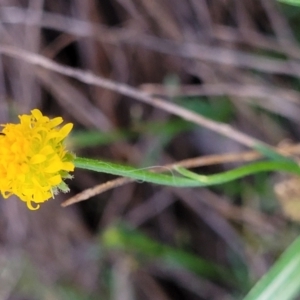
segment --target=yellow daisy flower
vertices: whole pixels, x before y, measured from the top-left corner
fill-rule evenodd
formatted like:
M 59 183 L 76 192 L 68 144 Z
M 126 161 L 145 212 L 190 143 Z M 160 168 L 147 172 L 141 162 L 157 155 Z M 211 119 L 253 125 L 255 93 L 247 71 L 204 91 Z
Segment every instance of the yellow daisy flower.
M 68 187 L 63 180 L 67 178 L 72 178 L 69 172 L 74 170 L 74 155 L 67 151 L 64 145 L 64 141 L 72 129 L 73 124 L 69 123 L 61 127 L 58 126 L 64 121 L 61 117 L 50 119 L 42 114 L 40 110 L 36 109 L 31 111 L 31 115 L 19 115 L 20 124 L 10 124 L 2 125 L 3 128 L 0 134 L 0 191 L 3 197 L 7 198 L 13 194 L 19 197 L 22 201 L 26 202 L 28 208 L 32 210 L 40 208 L 40 203 L 45 202 L 60 190 L 64 191 L 68 191 Z M 32 203 L 36 204 L 34 207 Z

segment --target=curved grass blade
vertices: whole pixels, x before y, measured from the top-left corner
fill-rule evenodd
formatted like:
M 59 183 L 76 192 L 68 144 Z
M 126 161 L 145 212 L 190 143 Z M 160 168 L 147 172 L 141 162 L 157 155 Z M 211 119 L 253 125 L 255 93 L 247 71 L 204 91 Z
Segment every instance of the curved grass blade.
M 114 163 L 84 158 L 77 157 L 75 160 L 75 167 L 105 173 L 113 175 L 121 176 L 130 178 L 144 182 L 149 182 L 163 185 L 183 187 L 194 187 L 199 186 L 199 183 L 194 180 L 173 175 L 169 175 L 147 171 L 146 172 L 146 168 L 140 169 L 124 165 Z M 166 171 L 173 172 L 173 169 L 166 169 Z
M 225 183 L 230 181 L 261 172 L 274 171 L 284 171 L 300 175 L 300 169 L 298 165 L 292 162 L 284 161 L 264 161 L 250 164 L 228 171 L 209 176 L 197 174 L 180 167 L 174 167 L 174 169 L 166 169 L 166 171 L 172 172 L 175 168 L 183 177 L 177 176 L 173 174 L 171 175 L 156 173 L 144 169 L 139 169 L 132 167 L 109 162 L 77 157 L 75 160 L 75 167 L 80 168 L 130 178 L 144 182 L 148 182 L 167 186 L 186 187 L 196 187 L 207 186 Z
M 257 284 L 252 288 L 248 294 L 243 300 L 291 300 L 300 295 L 300 237 L 298 237 L 284 252 L 278 260 L 272 267 L 268 273 L 259 280 Z

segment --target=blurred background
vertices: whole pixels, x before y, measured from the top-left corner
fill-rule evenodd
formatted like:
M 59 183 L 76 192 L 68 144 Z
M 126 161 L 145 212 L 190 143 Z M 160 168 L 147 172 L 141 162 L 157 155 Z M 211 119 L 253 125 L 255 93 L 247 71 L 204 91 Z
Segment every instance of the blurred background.
M 162 165 L 189 158 L 220 154 L 218 163 L 206 161 L 195 171 L 211 175 L 243 164 L 237 160 L 227 164 L 223 155 L 248 150 L 231 139 L 184 120 L 179 116 L 114 91 L 91 85 L 28 62 L 22 51 L 40 55 L 63 65 L 86 71 L 159 97 L 216 121 L 228 124 L 247 134 L 275 146 L 292 145 L 296 155 L 300 131 L 300 107 L 299 103 L 300 53 L 300 9 L 270 0 L 98 0 L 49 1 L 45 0 L 0 0 L 0 46 L 12 46 L 20 49 L 20 57 L 4 54 L 0 56 L 0 123 L 13 122 L 20 115 L 38 107 L 47 116 L 62 116 L 66 122 L 75 123 L 67 147 L 79 156 L 103 159 L 141 167 Z M 299 233 L 300 212 L 297 200 L 300 193 L 298 180 L 278 174 L 261 174 L 212 188 L 183 189 L 169 188 L 138 182 L 132 182 L 97 195 L 88 200 L 63 208 L 60 203 L 77 193 L 116 177 L 76 169 L 73 180 L 69 181 L 70 193 L 58 195 L 36 211 L 29 211 L 22 202 L 13 197 L 0 202 L 0 300 L 68 299 L 163 300 L 241 299 Z

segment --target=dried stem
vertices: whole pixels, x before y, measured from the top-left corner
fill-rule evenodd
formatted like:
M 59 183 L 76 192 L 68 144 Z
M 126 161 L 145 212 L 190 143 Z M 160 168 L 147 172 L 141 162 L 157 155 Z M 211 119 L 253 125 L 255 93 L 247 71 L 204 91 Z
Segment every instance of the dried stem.
M 211 120 L 191 111 L 157 97 L 152 97 L 148 94 L 125 84 L 118 83 L 101 77 L 96 75 L 91 72 L 86 71 L 61 65 L 40 55 L 32 53 L 10 46 L 0 46 L 0 53 L 25 61 L 33 65 L 37 66 L 65 75 L 76 79 L 87 84 L 98 86 L 127 96 L 181 117 L 186 120 L 207 128 L 253 149 L 258 144 L 262 142 L 243 133 L 234 128 L 229 125 Z

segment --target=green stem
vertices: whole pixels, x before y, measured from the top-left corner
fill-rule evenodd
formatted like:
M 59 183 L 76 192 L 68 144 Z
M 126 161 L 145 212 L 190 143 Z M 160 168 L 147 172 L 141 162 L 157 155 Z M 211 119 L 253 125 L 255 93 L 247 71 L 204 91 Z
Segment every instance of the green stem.
M 263 161 L 250 164 L 228 171 L 212 175 L 199 175 L 181 167 L 175 167 L 172 169 L 166 169 L 166 173 L 170 171 L 171 175 L 156 173 L 142 169 L 137 169 L 133 167 L 97 160 L 77 157 L 75 160 L 75 166 L 78 168 L 90 170 L 119 176 L 126 177 L 144 182 L 149 182 L 161 185 L 183 187 L 191 187 L 215 185 L 224 183 L 250 175 L 262 172 L 275 171 L 284 171 L 286 172 L 300 175 L 300 168 L 296 163 L 289 161 Z M 173 174 L 174 170 L 175 170 L 185 177 L 178 176 Z

